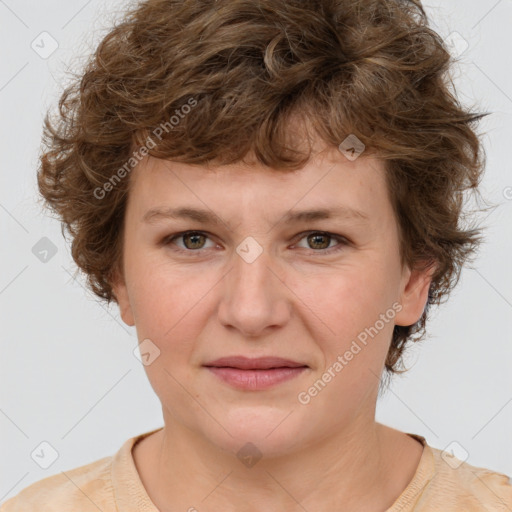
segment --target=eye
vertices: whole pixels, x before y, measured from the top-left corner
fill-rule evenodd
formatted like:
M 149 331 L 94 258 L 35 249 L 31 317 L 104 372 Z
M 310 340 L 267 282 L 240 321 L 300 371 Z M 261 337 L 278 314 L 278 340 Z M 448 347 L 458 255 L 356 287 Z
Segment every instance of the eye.
M 345 238 L 341 236 L 326 232 L 316 231 L 312 231 L 299 234 L 302 237 L 298 240 L 306 239 L 308 245 L 312 246 L 312 252 L 330 253 L 340 250 L 345 246 L 349 245 L 350 242 Z M 178 247 L 177 251 L 192 253 L 208 247 L 205 247 L 205 241 L 210 238 L 207 233 L 199 231 L 187 231 L 166 237 L 162 242 L 162 245 L 168 245 L 173 244 Z M 334 239 L 339 243 L 333 247 L 329 247 Z M 183 240 L 183 247 L 176 243 L 176 240 Z
M 306 239 L 307 243 L 313 246 L 313 252 L 319 252 L 330 253 L 339 250 L 344 246 L 348 245 L 348 241 L 344 237 L 326 232 L 315 231 L 311 232 L 302 233 L 302 238 L 299 240 Z M 337 245 L 333 247 L 328 247 L 333 240 L 339 241 Z
M 205 233 L 198 231 L 189 231 L 181 233 L 168 237 L 163 241 L 164 246 L 174 242 L 175 240 L 182 239 L 184 242 L 184 249 L 178 245 L 179 249 L 177 250 L 184 252 L 198 252 L 195 250 L 204 248 L 203 243 L 205 239 L 209 238 Z

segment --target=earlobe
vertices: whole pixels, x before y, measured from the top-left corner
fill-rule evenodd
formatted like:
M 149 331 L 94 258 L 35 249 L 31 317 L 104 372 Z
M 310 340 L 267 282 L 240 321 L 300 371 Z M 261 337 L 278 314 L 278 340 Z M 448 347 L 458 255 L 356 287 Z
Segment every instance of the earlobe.
M 395 325 L 406 326 L 414 325 L 421 318 L 428 300 L 430 286 L 432 281 L 432 276 L 436 269 L 436 265 L 431 265 L 425 268 L 412 270 L 407 270 L 407 276 L 402 291 L 400 301 L 402 308 L 400 312 L 396 315 Z

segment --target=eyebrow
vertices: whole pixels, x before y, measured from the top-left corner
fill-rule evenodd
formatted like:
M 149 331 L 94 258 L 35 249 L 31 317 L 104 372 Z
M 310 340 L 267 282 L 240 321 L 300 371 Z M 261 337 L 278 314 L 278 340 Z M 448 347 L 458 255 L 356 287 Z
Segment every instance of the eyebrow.
M 157 207 L 149 209 L 142 217 L 141 221 L 145 223 L 154 223 L 164 219 L 189 219 L 204 224 L 209 224 L 217 226 L 223 224 L 231 225 L 229 223 L 225 223 L 216 215 L 208 210 L 189 207 L 171 208 L 161 208 Z M 362 211 L 344 206 L 338 206 L 331 208 L 324 208 L 296 211 L 290 211 L 283 215 L 282 221 L 289 224 L 327 219 L 344 218 L 362 221 L 369 221 L 370 219 L 368 215 Z

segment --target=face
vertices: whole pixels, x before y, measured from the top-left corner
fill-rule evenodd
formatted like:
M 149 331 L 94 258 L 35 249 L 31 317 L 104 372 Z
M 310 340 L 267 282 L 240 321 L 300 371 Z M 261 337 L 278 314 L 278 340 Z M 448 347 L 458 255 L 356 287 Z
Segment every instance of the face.
M 208 168 L 150 158 L 142 161 L 133 172 L 125 219 L 123 278 L 117 279 L 114 288 L 124 322 L 135 326 L 142 351 L 147 353 L 145 371 L 162 404 L 165 425 L 177 431 L 186 431 L 225 450 L 235 452 L 250 441 L 266 454 L 285 454 L 355 429 L 361 432 L 373 421 L 378 384 L 395 325 L 411 325 L 419 319 L 426 303 L 430 281 L 428 275 L 400 266 L 397 225 L 386 187 L 383 162 L 363 155 L 351 162 L 335 148 L 316 155 L 301 171 L 281 172 L 240 164 Z M 233 356 L 286 358 L 304 367 L 298 370 L 281 370 L 288 378 L 276 383 L 279 371 L 267 370 L 271 382 L 255 388 L 247 370 L 213 370 L 205 365 L 219 358 Z M 331 215 L 293 215 L 310 210 L 332 210 Z M 187 209 L 181 217 L 154 212 Z M 246 380 L 238 384 L 225 380 L 220 374 Z M 190 210 L 205 210 L 208 215 L 192 215 Z

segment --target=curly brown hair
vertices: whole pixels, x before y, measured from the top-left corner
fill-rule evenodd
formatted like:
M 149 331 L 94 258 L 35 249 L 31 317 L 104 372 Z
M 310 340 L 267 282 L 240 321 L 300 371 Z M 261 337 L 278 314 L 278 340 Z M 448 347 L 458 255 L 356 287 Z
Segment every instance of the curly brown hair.
M 250 153 L 262 164 L 278 171 L 299 169 L 309 160 L 312 151 L 299 151 L 291 139 L 291 119 L 298 114 L 325 144 L 337 146 L 351 133 L 365 144 L 367 155 L 375 154 L 385 162 L 387 185 L 399 227 L 401 260 L 411 268 L 434 268 L 427 305 L 421 319 L 412 326 L 395 326 L 385 365 L 388 374 L 401 373 L 402 355 L 407 341 L 419 341 L 424 335 L 429 305 L 440 303 L 458 282 L 461 269 L 482 240 L 479 228 L 462 229 L 464 192 L 476 192 L 483 173 L 485 155 L 473 124 L 488 113 L 475 113 L 463 107 L 450 88 L 452 57 L 441 37 L 431 27 L 420 0 L 147 0 L 131 8 L 103 39 L 83 69 L 61 95 L 57 117 L 46 116 L 37 186 L 49 207 L 57 213 L 72 239 L 72 256 L 94 294 L 109 302 L 117 301 L 111 285 L 122 268 L 123 222 L 130 179 L 124 179 L 141 154 L 195 164 L 227 164 L 244 161 Z

